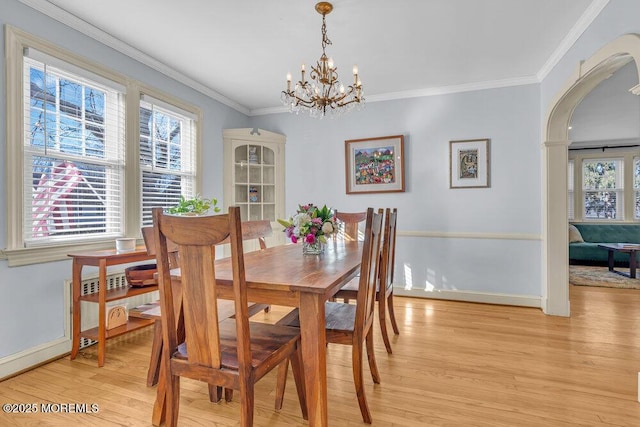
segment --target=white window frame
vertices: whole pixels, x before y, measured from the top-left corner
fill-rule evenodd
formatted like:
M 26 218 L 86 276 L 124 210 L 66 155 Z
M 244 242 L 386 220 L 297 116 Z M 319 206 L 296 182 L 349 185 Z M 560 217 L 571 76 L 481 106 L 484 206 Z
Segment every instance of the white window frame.
M 637 186 L 635 178 L 636 168 L 637 170 L 636 164 L 639 163 L 640 165 L 640 155 L 633 157 L 633 163 L 632 161 L 633 168 L 632 172 L 633 190 L 634 193 L 632 201 L 633 207 L 633 219 L 640 221 L 640 216 L 638 203 L 640 200 L 640 182 Z
M 583 159 L 581 163 L 581 175 L 583 199 L 581 205 L 583 218 L 590 221 L 604 219 L 614 221 L 624 221 L 625 217 L 624 207 L 625 203 L 624 178 L 625 162 L 623 157 L 613 157 L 601 156 L 601 157 L 590 159 Z M 614 171 L 616 188 L 584 188 L 585 172 L 585 164 L 605 164 L 612 163 L 616 165 Z M 615 217 L 607 218 L 605 215 L 603 218 L 595 217 L 597 218 L 587 217 L 586 208 L 584 201 L 584 196 L 590 193 L 615 193 Z
M 27 79 L 27 70 L 35 68 L 58 79 L 65 79 L 103 91 L 105 95 L 105 157 L 101 159 L 96 157 L 86 157 L 82 155 L 60 152 L 54 148 L 49 155 L 44 148 L 31 146 L 25 136 L 23 158 L 23 166 L 27 175 L 31 175 L 28 168 L 33 166 L 32 156 L 41 156 L 62 159 L 66 161 L 86 163 L 105 167 L 105 181 L 107 185 L 105 199 L 108 203 L 104 223 L 105 229 L 104 233 L 89 233 L 70 236 L 53 234 L 48 236 L 29 237 L 30 232 L 25 229 L 33 229 L 29 224 L 33 222 L 31 209 L 32 203 L 30 196 L 34 193 L 33 184 L 24 181 L 25 215 L 22 226 L 27 237 L 23 237 L 25 247 L 49 246 L 67 241 L 93 241 L 111 238 L 122 237 L 123 211 L 120 201 L 121 188 L 125 163 L 124 152 L 125 125 L 124 110 L 124 86 L 106 81 L 100 76 L 89 75 L 86 71 L 72 65 L 68 65 L 56 58 L 34 51 L 33 59 L 30 51 L 29 58 L 23 58 L 25 66 L 24 78 Z M 25 118 L 31 113 L 31 105 L 26 102 L 30 99 L 29 89 L 25 86 L 24 110 Z M 61 112 L 57 111 L 54 116 L 59 120 Z M 49 65 L 54 63 L 58 66 Z
M 168 173 L 173 175 L 180 176 L 183 180 L 181 187 L 181 195 L 187 198 L 193 198 L 196 194 L 196 180 L 197 163 L 199 156 L 197 156 L 196 131 L 197 116 L 186 110 L 146 93 L 141 95 L 140 110 L 143 106 L 153 112 L 157 112 L 171 117 L 176 120 L 182 123 L 180 144 L 181 156 L 181 170 L 173 170 L 169 168 L 157 167 L 153 165 L 144 165 L 140 161 L 140 174 L 139 183 L 141 191 L 143 191 L 143 173 Z M 141 193 L 140 201 L 140 221 L 144 226 L 143 198 Z M 153 146 L 154 138 L 151 134 L 150 139 Z M 142 140 L 142 135 L 139 135 L 137 141 Z M 150 153 L 154 161 L 156 159 L 154 154 Z M 138 158 L 142 157 L 139 153 Z M 168 207 L 163 205 L 157 206 Z
M 569 221 L 573 221 L 575 218 L 575 182 L 575 159 L 570 159 L 568 163 L 568 217 Z
M 640 222 L 640 218 L 636 218 L 634 210 L 635 202 L 635 190 L 633 185 L 634 163 L 634 158 L 639 157 L 639 152 L 637 147 L 623 147 L 621 148 L 608 148 L 603 151 L 602 148 L 571 150 L 569 152 L 569 160 L 574 162 L 574 167 L 573 208 L 574 218 L 569 220 L 572 222 L 586 222 L 635 223 Z M 623 173 L 621 185 L 623 189 L 621 193 L 622 198 L 622 213 L 618 219 L 612 219 L 602 218 L 596 219 L 584 217 L 584 194 L 582 178 L 583 165 L 583 161 L 604 160 L 622 159 L 623 163 Z
M 200 149 L 202 113 L 199 109 L 178 99 L 102 66 L 97 63 L 9 25 L 5 25 L 6 114 L 6 160 L 7 164 L 6 187 L 6 248 L 0 252 L 0 259 L 7 259 L 9 266 L 16 266 L 68 259 L 67 253 L 114 248 L 115 243 L 112 237 L 88 242 L 61 242 L 54 245 L 27 248 L 23 239 L 24 179 L 23 153 L 24 123 L 23 70 L 24 62 L 23 56 L 25 49 L 32 48 L 126 87 L 125 118 L 125 163 L 123 204 L 124 208 L 122 235 L 141 239 L 141 200 L 139 156 L 139 116 L 140 94 L 145 93 L 191 113 L 195 116 L 196 147 L 194 155 L 199 159 Z M 201 181 L 199 160 L 196 164 L 196 177 L 195 192 L 199 192 Z

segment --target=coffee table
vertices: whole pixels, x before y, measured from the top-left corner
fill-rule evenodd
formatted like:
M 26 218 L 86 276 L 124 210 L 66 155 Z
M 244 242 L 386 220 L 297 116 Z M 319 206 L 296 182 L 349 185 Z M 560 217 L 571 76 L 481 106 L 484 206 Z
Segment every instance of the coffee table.
M 619 243 L 617 244 L 600 244 L 597 246 L 608 250 L 608 270 L 624 276 L 635 279 L 636 277 L 636 252 L 640 251 L 640 244 Z M 629 253 L 629 274 L 620 271 L 614 270 L 614 258 L 615 252 Z

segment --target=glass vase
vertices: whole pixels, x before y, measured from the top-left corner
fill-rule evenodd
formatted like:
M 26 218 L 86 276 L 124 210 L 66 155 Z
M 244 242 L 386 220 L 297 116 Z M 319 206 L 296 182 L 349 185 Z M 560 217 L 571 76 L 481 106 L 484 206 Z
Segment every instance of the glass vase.
M 324 253 L 325 249 L 325 244 L 317 240 L 313 243 L 311 243 L 303 242 L 303 254 L 307 255 L 316 255 Z

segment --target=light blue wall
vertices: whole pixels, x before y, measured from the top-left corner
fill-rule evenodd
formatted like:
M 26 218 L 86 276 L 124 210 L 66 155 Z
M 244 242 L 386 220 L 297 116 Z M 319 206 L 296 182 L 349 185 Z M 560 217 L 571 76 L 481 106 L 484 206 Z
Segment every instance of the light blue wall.
M 541 84 L 541 105 L 542 113 L 541 117 L 543 122 L 557 94 L 572 74 L 580 62 L 590 58 L 596 51 L 624 34 L 635 33 L 640 33 L 640 1 L 634 0 L 610 0 L 608 4 L 593 22 L 547 76 L 543 80 Z
M 60 46 L 103 64 L 107 64 L 112 69 L 184 100 L 203 109 L 203 195 L 222 195 L 222 129 L 248 127 L 248 117 L 223 105 L 92 39 L 14 0 L 0 0 L 0 22 L 2 29 L 0 36 L 0 45 L 4 47 L 4 25 L 8 24 L 50 41 Z M 6 261 L 0 261 L 0 352 L 0 358 L 52 341 L 64 335 L 63 282 L 71 276 L 71 261 L 62 261 L 22 267 L 8 267 Z M 4 178 L 6 174 L 5 154 L 6 150 L 6 122 L 5 101 L 0 103 L 0 128 L 2 132 L 0 139 L 0 176 Z M 6 247 L 6 187 L 0 184 L 0 248 Z M 6 96 L 4 55 L 0 55 L 0 98 L 4 100 Z
M 286 158 L 287 212 L 293 213 L 299 203 L 327 204 L 344 211 L 357 211 L 369 207 L 398 207 L 398 232 L 418 233 L 484 233 L 510 236 L 516 234 L 541 236 L 541 156 L 539 124 L 539 85 L 527 85 L 515 87 L 392 101 L 369 103 L 364 110 L 333 119 L 318 120 L 286 113 L 251 118 L 251 125 L 287 135 Z M 396 283 L 423 290 L 431 284 L 437 289 L 473 291 L 539 297 L 541 293 L 541 240 L 431 238 L 400 235 L 396 263 Z M 406 193 L 346 195 L 345 187 L 344 140 L 405 134 Z M 449 140 L 491 138 L 491 187 L 487 189 L 449 189 Z
M 286 135 L 286 199 L 287 212 L 293 212 L 299 202 L 325 203 L 346 211 L 371 206 L 394 206 L 399 208 L 399 231 L 396 279 L 413 289 L 453 290 L 539 297 L 541 293 L 542 242 L 534 238 L 516 239 L 518 235 L 539 236 L 542 232 L 542 197 L 541 124 L 552 99 L 580 60 L 588 58 L 599 48 L 624 33 L 640 31 L 640 3 L 636 0 L 613 0 L 541 84 L 368 104 L 364 110 L 336 119 L 315 120 L 288 114 L 276 114 L 249 118 L 103 45 L 13 0 L 0 0 L 0 23 L 13 25 L 95 60 L 201 107 L 204 113 L 203 134 L 204 194 L 222 195 L 222 128 L 258 127 Z M 71 273 L 70 262 L 65 261 L 32 266 L 8 268 L 5 261 L 0 261 L 0 325 L 0 358 L 49 342 L 63 335 L 62 283 Z M 406 193 L 372 195 L 346 195 L 344 189 L 344 140 L 405 134 Z M 491 187 L 487 189 L 449 189 L 448 143 L 451 139 L 491 138 Z M 420 237 L 421 233 L 484 233 L 508 238 L 464 238 Z M 0 218 L 0 247 L 6 247 L 5 216 Z M 5 212 L 6 187 L 0 184 L 0 214 Z M 0 104 L 0 129 L 5 129 L 5 105 Z M 4 82 L 4 57 L 0 61 L 0 80 Z M 1 138 L 0 152 L 4 158 L 6 140 Z M 0 176 L 6 176 L 5 161 L 0 163 Z M 0 97 L 5 98 L 4 83 L 0 88 Z
M 640 139 L 640 97 L 631 93 L 629 89 L 638 84 L 638 75 L 635 62 L 631 62 L 602 82 L 584 98 L 576 108 L 572 117 L 569 138 L 573 146 L 582 142 L 584 147 L 598 145 L 603 146 L 624 143 L 637 144 Z M 584 144 L 584 142 L 591 142 L 591 144 Z

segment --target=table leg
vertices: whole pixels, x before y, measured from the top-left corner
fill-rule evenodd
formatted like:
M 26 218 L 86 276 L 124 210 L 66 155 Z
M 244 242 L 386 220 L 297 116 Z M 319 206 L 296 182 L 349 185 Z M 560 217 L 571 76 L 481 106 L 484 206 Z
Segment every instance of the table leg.
M 98 289 L 99 297 L 98 342 L 98 367 L 102 367 L 105 363 L 106 349 L 106 294 L 107 290 L 106 277 L 106 259 L 102 258 L 99 262 L 99 291 Z
M 300 307 L 299 311 L 303 365 L 305 376 L 305 384 L 309 424 L 311 426 L 328 426 L 327 399 L 326 353 L 325 308 L 325 301 L 321 294 L 302 293 L 300 297 Z
M 79 351 L 80 341 L 81 316 L 80 305 L 81 282 L 82 266 L 75 257 L 72 263 L 72 299 L 73 303 L 72 326 L 72 346 L 70 358 L 72 361 L 76 358 Z
M 629 264 L 630 270 L 630 278 L 636 278 L 636 263 L 637 265 L 636 258 L 636 251 L 631 249 L 630 254 Z
M 614 271 L 614 255 L 615 251 L 613 250 L 608 250 L 608 267 L 609 271 Z

